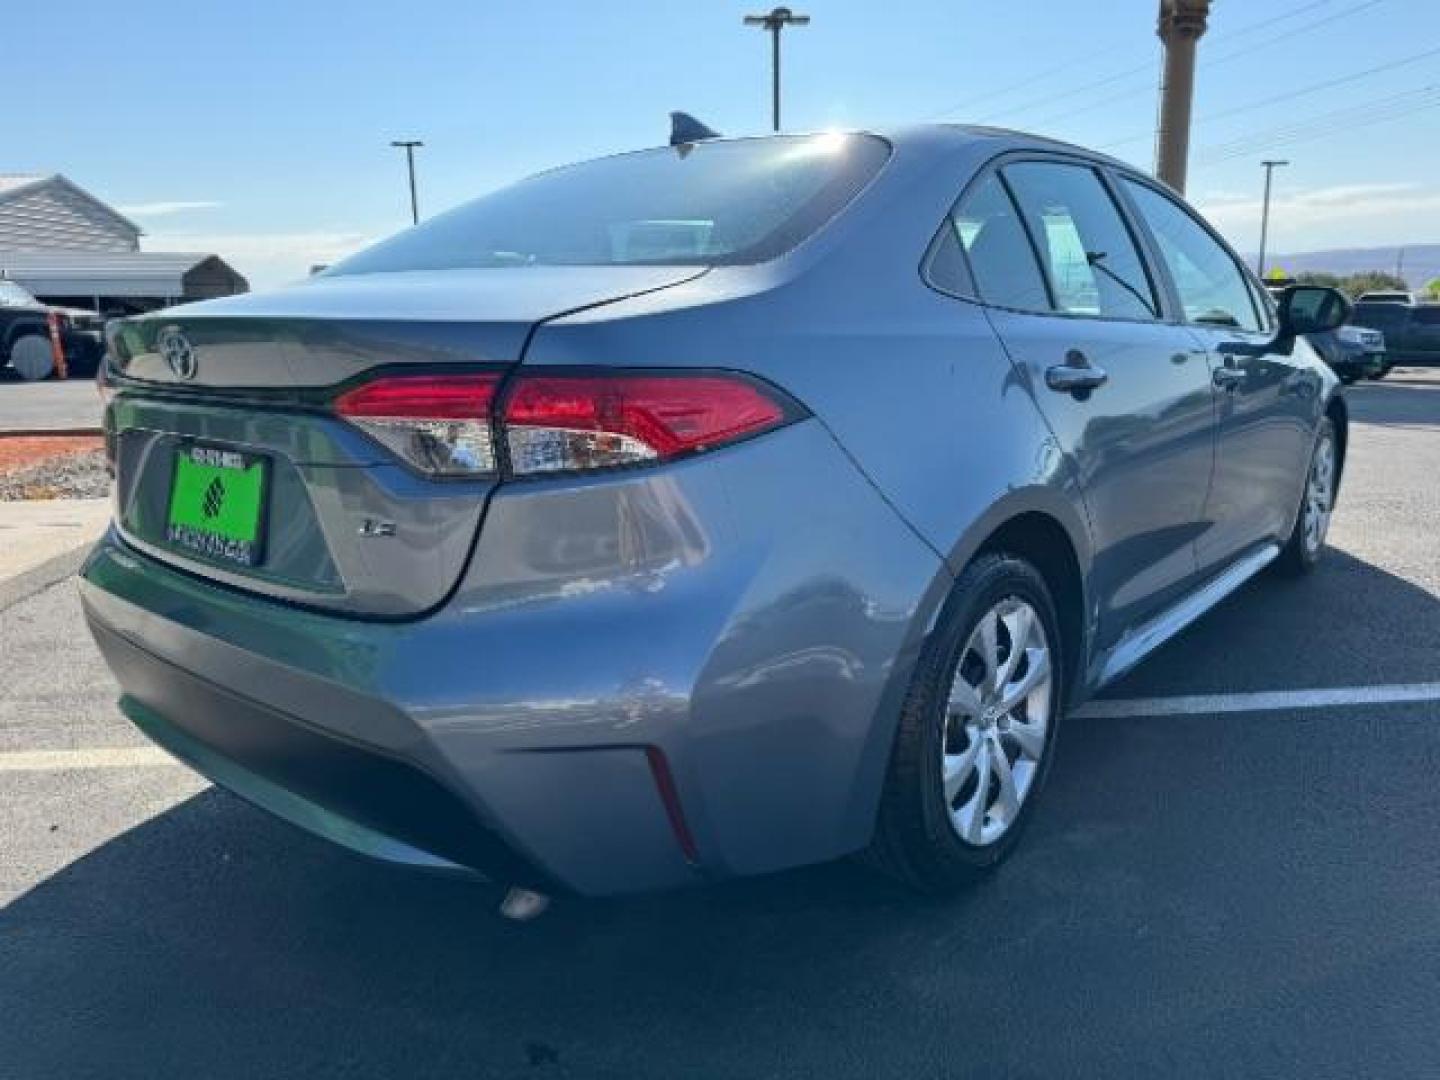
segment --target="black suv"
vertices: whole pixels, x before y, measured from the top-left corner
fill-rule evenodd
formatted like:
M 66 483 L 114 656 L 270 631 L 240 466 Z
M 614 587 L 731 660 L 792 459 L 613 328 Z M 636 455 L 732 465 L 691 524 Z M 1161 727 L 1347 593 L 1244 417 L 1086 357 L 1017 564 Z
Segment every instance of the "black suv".
M 9 367 L 26 381 L 47 378 L 55 368 L 52 343 L 52 322 L 61 342 L 69 374 L 87 373 L 93 369 L 103 351 L 103 321 L 93 313 L 78 309 L 51 307 L 41 302 L 22 286 L 12 280 L 0 279 L 0 369 Z
M 1383 301 L 1358 301 L 1355 306 L 1350 320 L 1352 324 L 1381 331 L 1384 335 L 1387 350 L 1393 360 L 1403 362 L 1417 362 L 1440 363 L 1440 303 L 1414 304 Z

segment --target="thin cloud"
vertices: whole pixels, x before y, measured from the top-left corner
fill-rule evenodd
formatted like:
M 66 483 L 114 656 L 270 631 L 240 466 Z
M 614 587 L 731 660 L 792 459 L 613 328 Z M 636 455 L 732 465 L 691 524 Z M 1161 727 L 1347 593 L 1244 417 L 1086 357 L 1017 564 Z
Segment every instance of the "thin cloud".
M 214 209 L 223 206 L 223 202 L 207 200 L 173 200 L 136 204 L 119 207 L 120 213 L 135 217 L 163 217 L 198 210 Z
M 1336 185 L 1305 190 L 1276 192 L 1270 203 L 1271 244 L 1293 250 L 1435 242 L 1440 237 L 1436 223 L 1440 223 L 1440 187 L 1414 182 L 1392 182 Z M 1241 196 L 1226 192 L 1215 192 L 1196 201 L 1201 211 L 1242 248 L 1254 245 L 1262 212 L 1262 199 L 1257 195 Z
M 224 233 L 216 232 L 152 232 L 144 238 L 145 250 L 217 254 L 245 276 L 254 287 L 265 287 L 304 278 L 313 266 L 331 264 L 379 239 L 377 234 L 358 231 L 318 231 Z

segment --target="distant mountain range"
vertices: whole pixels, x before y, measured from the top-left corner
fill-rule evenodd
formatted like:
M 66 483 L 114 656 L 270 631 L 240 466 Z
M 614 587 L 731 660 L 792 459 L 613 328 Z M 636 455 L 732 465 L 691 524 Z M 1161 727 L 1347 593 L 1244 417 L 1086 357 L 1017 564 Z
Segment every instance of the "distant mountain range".
M 1304 272 L 1330 272 L 1341 276 L 1370 271 L 1396 272 L 1399 265 L 1399 274 L 1416 290 L 1423 288 L 1427 283 L 1440 277 L 1440 244 L 1416 244 L 1403 247 L 1349 248 L 1287 254 L 1267 255 L 1266 264 L 1269 269 L 1280 268 L 1292 275 Z M 1252 251 L 1247 257 L 1253 267 L 1256 256 Z

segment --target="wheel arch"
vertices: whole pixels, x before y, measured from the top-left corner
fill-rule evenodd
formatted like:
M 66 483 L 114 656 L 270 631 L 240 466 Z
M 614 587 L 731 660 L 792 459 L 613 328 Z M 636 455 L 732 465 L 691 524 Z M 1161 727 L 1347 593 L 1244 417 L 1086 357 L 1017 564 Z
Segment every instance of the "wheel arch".
M 1046 485 L 1015 489 L 985 514 L 956 546 L 947 559 L 956 577 L 978 556 L 1001 551 L 1025 559 L 1037 568 L 1050 590 L 1060 620 L 1068 698 L 1071 702 L 1084 695 L 1083 674 L 1087 669 L 1094 603 L 1087 585 L 1091 555 L 1088 528 L 1082 510 L 1063 488 Z

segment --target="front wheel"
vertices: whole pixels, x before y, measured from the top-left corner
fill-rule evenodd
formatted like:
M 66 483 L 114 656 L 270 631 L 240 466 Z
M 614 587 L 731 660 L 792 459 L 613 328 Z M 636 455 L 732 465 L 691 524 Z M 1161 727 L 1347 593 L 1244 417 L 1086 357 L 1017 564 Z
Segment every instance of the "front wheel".
M 1338 455 L 1334 423 L 1328 417 L 1322 420 L 1312 454 L 1301 504 L 1292 533 L 1275 564 L 1282 572 L 1295 576 L 1309 572 L 1318 562 L 1324 546 L 1333 510 L 1338 472 Z
M 966 885 L 1001 862 L 1011 852 L 1031 814 L 1050 764 L 1063 698 L 1063 671 L 1058 624 L 1053 602 L 1043 577 L 1027 562 L 1004 554 L 987 554 L 977 559 L 960 575 L 940 623 L 919 662 L 900 719 L 870 857 L 881 868 L 922 890 L 945 893 Z

